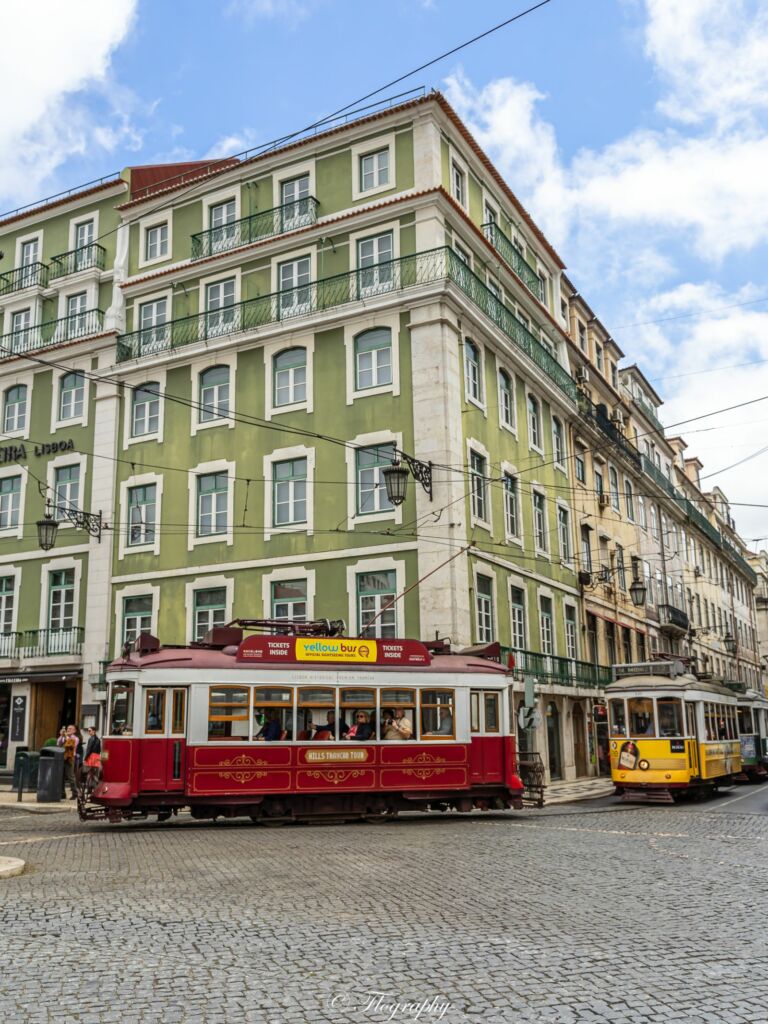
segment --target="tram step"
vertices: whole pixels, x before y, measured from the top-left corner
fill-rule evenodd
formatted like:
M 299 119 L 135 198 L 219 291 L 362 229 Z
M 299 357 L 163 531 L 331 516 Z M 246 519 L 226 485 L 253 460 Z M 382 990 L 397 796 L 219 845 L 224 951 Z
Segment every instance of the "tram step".
M 625 787 L 621 796 L 622 801 L 629 802 L 636 802 L 660 804 L 673 804 L 674 800 L 671 792 L 667 789 L 655 789 L 651 790 L 639 789 L 629 789 Z

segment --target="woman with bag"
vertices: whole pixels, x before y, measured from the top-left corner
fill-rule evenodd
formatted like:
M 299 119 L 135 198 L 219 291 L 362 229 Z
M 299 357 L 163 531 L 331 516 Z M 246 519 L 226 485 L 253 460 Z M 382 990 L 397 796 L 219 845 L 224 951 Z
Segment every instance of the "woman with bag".
M 88 739 L 85 748 L 83 764 L 87 768 L 93 767 L 97 768 L 101 768 L 101 741 L 94 727 L 88 727 Z

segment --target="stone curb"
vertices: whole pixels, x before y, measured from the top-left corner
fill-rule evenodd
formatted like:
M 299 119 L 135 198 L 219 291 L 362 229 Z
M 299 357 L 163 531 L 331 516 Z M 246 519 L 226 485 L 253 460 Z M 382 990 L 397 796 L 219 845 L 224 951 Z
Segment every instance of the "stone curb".
M 21 875 L 25 868 L 25 861 L 16 858 L 0 857 L 0 879 Z
M 26 803 L 17 801 L 14 795 L 13 799 L 4 800 L 0 794 L 0 820 L 4 811 L 15 812 L 19 811 L 34 814 L 49 814 L 76 811 L 77 807 L 76 801 L 61 801 L 60 803 L 42 804 L 35 802 Z

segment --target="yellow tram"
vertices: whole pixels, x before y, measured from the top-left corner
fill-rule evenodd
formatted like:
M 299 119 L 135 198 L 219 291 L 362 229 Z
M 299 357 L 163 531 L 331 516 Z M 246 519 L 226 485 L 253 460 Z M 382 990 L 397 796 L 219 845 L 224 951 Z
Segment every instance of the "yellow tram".
M 625 798 L 671 803 L 676 795 L 686 791 L 707 792 L 729 783 L 741 770 L 741 755 L 738 725 L 738 695 L 718 683 L 684 674 L 680 662 L 658 662 L 614 667 L 615 681 L 607 687 L 611 773 L 618 792 Z

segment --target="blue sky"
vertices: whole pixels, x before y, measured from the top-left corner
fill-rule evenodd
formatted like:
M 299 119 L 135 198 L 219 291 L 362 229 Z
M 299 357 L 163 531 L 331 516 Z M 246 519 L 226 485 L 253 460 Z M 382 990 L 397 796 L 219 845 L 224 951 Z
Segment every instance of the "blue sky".
M 768 295 L 768 6 L 761 0 L 553 0 L 540 10 L 401 85 L 443 88 L 559 251 L 572 277 L 631 360 L 640 362 L 668 400 L 661 417 L 669 423 L 768 393 L 768 302 L 750 301 Z M 199 157 L 244 149 L 303 126 L 526 7 L 526 0 L 469 4 L 462 0 L 428 0 L 364 6 L 347 0 L 109 0 L 40 0 L 0 6 L 0 33 L 4 39 L 35 37 L 37 59 L 30 63 L 28 46 L 9 47 L 0 68 L 1 94 L 15 98 L 0 111 L 0 206 L 3 210 L 132 164 Z M 709 470 L 718 470 L 760 448 L 768 418 L 768 402 L 680 428 Z M 736 502 L 765 502 L 767 454 L 712 478 Z M 733 511 L 746 537 L 768 535 L 766 511 L 737 507 Z

